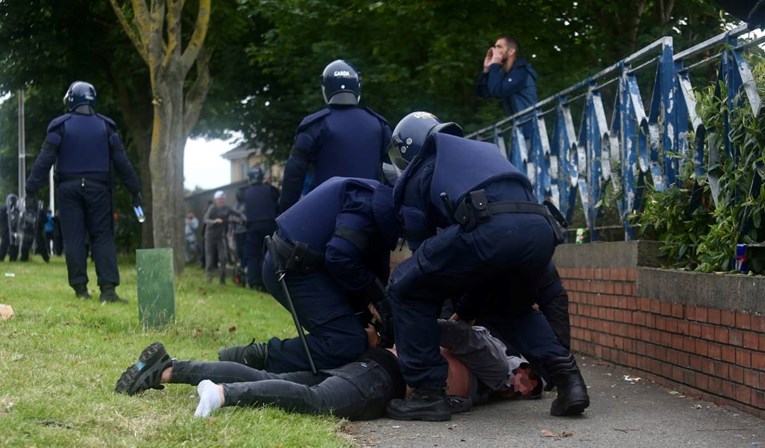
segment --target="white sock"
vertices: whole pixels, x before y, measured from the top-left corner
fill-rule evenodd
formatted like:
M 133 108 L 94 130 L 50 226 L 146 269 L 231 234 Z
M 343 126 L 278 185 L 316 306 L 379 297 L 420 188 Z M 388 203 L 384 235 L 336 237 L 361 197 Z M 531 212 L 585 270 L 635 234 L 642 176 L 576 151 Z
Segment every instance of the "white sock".
M 200 399 L 199 403 L 194 414 L 196 418 L 208 417 L 216 410 L 222 407 L 222 402 L 218 386 L 210 380 L 204 380 L 199 383 L 197 388 Z

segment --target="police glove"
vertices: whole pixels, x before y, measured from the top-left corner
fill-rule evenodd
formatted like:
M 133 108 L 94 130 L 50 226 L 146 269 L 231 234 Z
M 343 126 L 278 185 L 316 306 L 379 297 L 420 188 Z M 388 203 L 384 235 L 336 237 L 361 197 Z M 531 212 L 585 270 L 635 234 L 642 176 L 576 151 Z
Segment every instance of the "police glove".
M 379 320 L 375 326 L 380 336 L 379 346 L 385 348 L 389 348 L 393 347 L 395 340 L 392 311 L 389 300 L 386 297 L 374 303 L 374 308 L 377 312 L 377 316 L 379 316 Z
M 137 193 L 133 195 L 132 203 L 133 207 L 138 207 L 142 205 L 142 196 L 140 192 Z

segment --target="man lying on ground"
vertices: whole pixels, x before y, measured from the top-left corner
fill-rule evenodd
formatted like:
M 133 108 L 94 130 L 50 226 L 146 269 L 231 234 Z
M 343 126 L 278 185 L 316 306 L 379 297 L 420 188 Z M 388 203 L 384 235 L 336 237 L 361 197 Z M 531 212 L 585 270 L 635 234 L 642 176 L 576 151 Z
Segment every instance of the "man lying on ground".
M 194 417 L 206 417 L 223 406 L 257 406 L 270 404 L 289 411 L 311 414 L 329 414 L 353 420 L 367 420 L 384 416 L 387 403 L 392 399 L 405 397 L 406 388 L 394 350 L 378 349 L 376 334 L 370 329 L 370 349 L 357 360 L 336 369 L 322 370 L 315 375 L 308 371 L 280 373 L 271 373 L 232 362 L 205 362 L 172 360 L 163 345 L 158 342 L 149 345 L 141 354 L 138 361 L 123 373 L 116 385 L 116 392 L 133 395 L 148 389 L 162 389 L 166 383 L 179 383 L 197 385 L 200 399 Z M 474 327 L 464 322 L 440 320 L 442 351 L 449 363 L 447 390 L 453 412 L 469 411 L 471 403 L 484 403 L 492 392 L 508 398 L 528 398 L 541 395 L 541 381 L 520 358 L 505 356 L 505 345 L 481 327 Z

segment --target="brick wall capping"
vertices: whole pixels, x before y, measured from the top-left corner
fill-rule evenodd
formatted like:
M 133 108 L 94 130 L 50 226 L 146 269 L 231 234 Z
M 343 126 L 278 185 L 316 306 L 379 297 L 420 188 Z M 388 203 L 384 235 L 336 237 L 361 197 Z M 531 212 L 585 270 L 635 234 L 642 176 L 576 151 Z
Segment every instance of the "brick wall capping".
M 636 289 L 637 297 L 646 297 L 666 302 L 761 314 L 765 314 L 765 276 L 750 276 L 739 274 L 730 274 L 702 273 L 660 268 L 661 264 L 657 256 L 661 242 L 639 240 L 618 242 L 598 242 L 582 244 L 565 244 L 557 246 L 554 258 L 555 263 L 559 268 L 636 269 Z
M 667 302 L 720 309 L 753 313 L 765 314 L 765 276 L 751 276 L 739 274 L 726 274 L 704 273 L 653 268 L 638 268 L 637 279 L 637 293 L 639 297 L 648 297 Z
M 554 261 L 558 267 L 583 268 L 633 268 L 637 266 L 654 267 L 660 267 L 661 263 L 657 255 L 661 242 L 638 240 L 636 241 L 596 242 L 581 244 L 563 244 L 556 247 Z

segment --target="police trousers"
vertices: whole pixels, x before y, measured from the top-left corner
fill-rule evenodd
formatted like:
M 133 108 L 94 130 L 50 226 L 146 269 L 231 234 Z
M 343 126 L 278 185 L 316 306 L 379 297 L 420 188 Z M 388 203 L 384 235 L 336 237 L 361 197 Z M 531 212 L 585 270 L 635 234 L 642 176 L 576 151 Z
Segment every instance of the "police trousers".
M 88 284 L 87 267 L 87 244 L 89 240 L 99 285 L 118 285 L 120 281 L 116 258 L 112 204 L 111 187 L 103 182 L 85 179 L 63 181 L 59 186 L 59 206 L 69 284 L 73 287 Z
M 363 362 L 356 361 L 336 369 L 319 371 L 315 376 L 309 371 L 275 373 L 254 369 L 234 362 L 214 362 L 174 361 L 171 382 L 195 385 L 206 379 L 223 386 L 225 400 L 223 406 L 250 406 L 273 405 L 285 410 L 309 414 L 329 414 L 353 420 L 367 420 L 384 416 L 386 404 L 392 397 L 392 382 L 387 372 L 375 361 Z
M 262 270 L 264 258 L 263 242 L 265 237 L 273 234 L 276 230 L 276 224 L 274 220 L 262 220 L 264 221 L 247 222 L 246 250 L 245 254 L 247 261 L 247 282 L 249 286 L 263 286 Z
M 306 341 L 316 367 L 321 370 L 335 368 L 356 360 L 368 347 L 367 335 L 361 322 L 357 317 L 345 292 L 331 277 L 326 271 L 320 269 L 315 272 L 302 275 L 288 272 L 284 278 L 298 318 L 303 328 L 309 332 L 306 336 Z M 271 338 L 268 342 L 268 354 L 264 370 L 271 372 L 289 372 L 310 370 L 310 366 L 300 339 L 296 337 L 288 339 Z M 268 253 L 263 264 L 263 280 L 266 287 L 273 296 L 285 309 L 289 310 L 289 304 L 281 286 L 275 275 L 270 253 Z
M 412 387 L 444 387 L 449 365 L 439 353 L 437 317 L 446 298 L 458 297 L 457 312 L 464 318 L 473 318 L 482 314 L 498 313 L 510 343 L 534 365 L 554 356 L 564 356 L 569 353 L 558 341 L 548 322 L 540 312 L 533 309 L 527 298 L 539 286 L 554 251 L 552 230 L 543 216 L 530 214 L 498 214 L 468 233 L 456 225 L 449 227 L 423 242 L 410 259 L 401 263 L 393 273 L 388 291 L 392 307 L 396 342 L 404 380 Z

